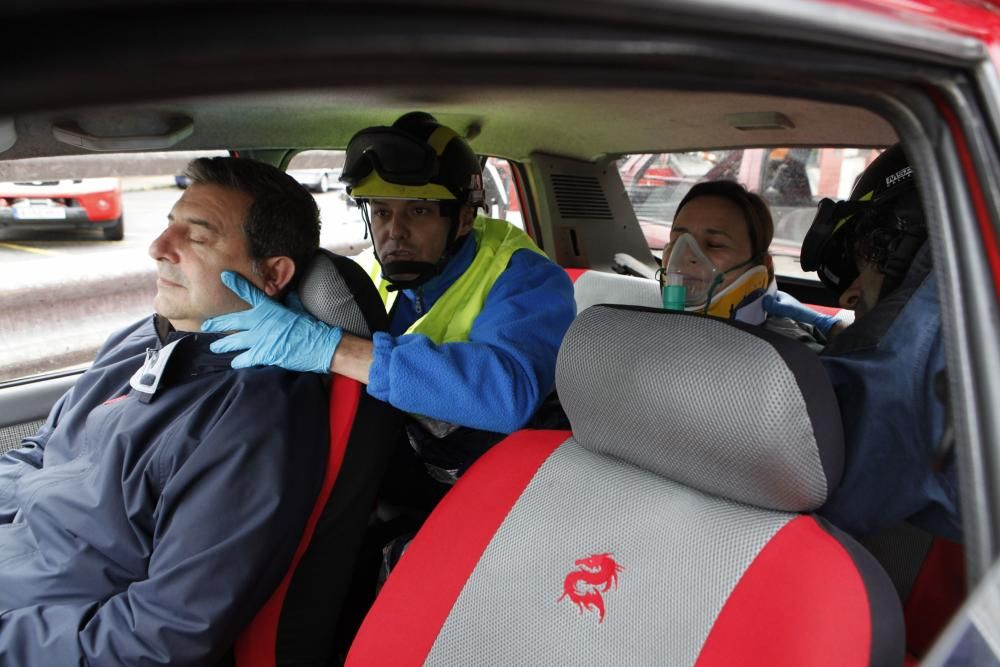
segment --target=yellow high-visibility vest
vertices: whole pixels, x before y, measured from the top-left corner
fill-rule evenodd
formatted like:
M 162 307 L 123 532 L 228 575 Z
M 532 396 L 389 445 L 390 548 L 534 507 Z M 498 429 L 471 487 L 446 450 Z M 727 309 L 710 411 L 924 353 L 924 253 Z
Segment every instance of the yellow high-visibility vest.
M 425 335 L 437 344 L 467 341 L 474 321 L 481 311 L 490 289 L 506 268 L 513 253 L 518 250 L 524 249 L 545 255 L 526 233 L 507 222 L 478 215 L 474 222 L 472 232 L 477 249 L 474 259 L 468 268 L 441 296 L 428 311 L 411 325 L 405 333 L 419 333 Z M 387 311 L 391 310 L 398 291 L 388 291 L 388 282 L 381 277 L 381 266 L 372 260 L 369 274 L 376 285 Z

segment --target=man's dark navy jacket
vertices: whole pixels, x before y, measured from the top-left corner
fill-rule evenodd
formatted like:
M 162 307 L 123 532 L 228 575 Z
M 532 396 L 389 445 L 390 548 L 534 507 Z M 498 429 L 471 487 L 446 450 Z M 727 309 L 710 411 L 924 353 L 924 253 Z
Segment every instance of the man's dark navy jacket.
M 92 366 L 57 404 L 40 432 L 0 459 L 0 665 L 86 665 L 211 664 L 217 662 L 277 586 L 290 562 L 320 488 L 328 443 L 327 392 L 319 375 L 294 373 L 271 367 L 232 371 L 229 357 L 209 353 L 208 344 L 219 336 L 157 332 L 157 318 L 149 318 L 109 338 Z M 177 340 L 166 355 L 155 352 Z

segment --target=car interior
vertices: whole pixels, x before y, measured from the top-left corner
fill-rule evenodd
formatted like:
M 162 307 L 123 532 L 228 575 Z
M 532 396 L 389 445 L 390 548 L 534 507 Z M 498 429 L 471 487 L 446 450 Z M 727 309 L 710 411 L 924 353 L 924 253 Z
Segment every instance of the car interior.
M 547 636 L 551 663 L 569 665 L 565 646 L 602 665 L 669 657 L 671 664 L 724 664 L 747 651 L 773 665 L 764 638 L 781 636 L 784 664 L 814 664 L 802 645 L 823 624 L 796 609 L 817 598 L 839 599 L 830 584 L 841 571 L 893 622 L 827 633 L 809 651 L 854 650 L 838 664 L 892 664 L 904 649 L 911 665 L 925 656 L 1000 553 L 1000 500 L 993 491 L 1000 469 L 993 445 L 999 441 L 1000 347 L 996 340 L 996 223 L 1000 170 L 989 123 L 998 117 L 997 103 L 982 91 L 998 89 L 978 42 L 855 8 L 809 3 L 810 13 L 784 5 L 750 10 L 733 3 L 555 3 L 549 6 L 436 3 L 294 3 L 296 12 L 266 3 L 210 7 L 192 2 L 200 21 L 162 2 L 129 9 L 113 0 L 91 8 L 104 31 L 126 34 L 117 52 L 89 50 L 70 68 L 45 52 L 28 54 L 8 85 L 13 92 L 0 106 L 0 181 L 47 178 L 39 159 L 208 152 L 259 159 L 286 170 L 305 151 L 342 151 L 359 128 L 390 124 L 406 111 L 423 110 L 464 136 L 483 159 L 502 160 L 504 208 L 574 280 L 579 314 L 560 353 L 557 387 L 572 429 L 516 433 L 481 460 L 431 517 L 372 608 L 345 611 L 349 624 L 363 621 L 355 648 L 341 636 L 329 664 L 471 664 L 490 651 L 508 661 L 527 654 L 523 644 Z M 649 233 L 670 220 L 651 220 L 634 193 L 644 177 L 625 169 L 630 156 L 680 156 L 661 165 L 675 180 L 655 195 L 667 209 L 681 192 L 737 151 L 744 162 L 727 174 L 762 173 L 774 151 L 810 153 L 811 200 L 798 209 L 812 211 L 824 191 L 846 197 L 858 171 L 841 171 L 838 182 L 820 185 L 822 151 L 860 160 L 899 141 L 914 165 L 941 290 L 953 435 L 962 488 L 964 545 L 949 543 L 906 525 L 851 543 L 853 561 L 830 564 L 826 581 L 812 541 L 790 545 L 774 571 L 801 570 L 781 612 L 758 606 L 772 571 L 761 575 L 758 592 L 735 601 L 727 595 L 772 534 L 774 521 L 814 521 L 819 500 L 786 504 L 756 495 L 763 488 L 790 489 L 799 482 L 781 456 L 823 458 L 814 439 L 769 431 L 752 420 L 726 421 L 713 409 L 694 411 L 705 427 L 679 439 L 684 454 L 665 463 L 663 452 L 643 452 L 658 430 L 685 427 L 666 418 L 675 402 L 703 390 L 704 378 L 695 372 L 663 395 L 645 390 L 683 372 L 670 357 L 672 335 L 693 337 L 689 362 L 707 369 L 718 350 L 704 331 L 677 333 L 690 317 L 662 317 L 655 273 L 661 251 Z M 0 340 L 27 340 L 46 330 L 110 332 L 105 301 L 148 300 L 149 262 L 140 246 L 128 274 L 96 269 L 97 255 L 72 257 L 82 276 L 89 266 L 108 279 L 100 283 L 19 287 L 33 270 L 18 249 L 50 247 L 0 235 L 0 278 L 18 289 L 0 288 Z M 556 562 L 538 551 L 580 533 L 605 541 L 627 523 L 636 558 L 623 566 L 650 578 L 622 614 L 650 621 L 640 641 L 627 632 L 596 639 L 569 603 L 555 604 L 574 559 Z M 36 430 L 86 364 L 79 361 L 0 377 L 0 454 Z M 799 271 L 795 254 L 807 224 L 791 221 L 776 274 L 778 287 L 805 303 L 837 311 L 837 299 L 814 276 Z M 803 373 L 797 352 L 727 327 L 753 353 L 732 363 L 787 374 Z M 815 414 L 771 385 L 761 398 L 816 428 Z M 177 28 L 173 43 L 139 37 L 125 27 L 139 20 Z M 680 533 L 659 535 L 656 522 L 687 510 L 713 518 L 696 528 L 672 518 Z M 703 545 L 661 560 L 642 530 L 665 540 Z M 730 534 L 758 540 L 741 551 L 701 549 Z M 755 390 L 722 380 L 724 393 L 703 400 L 716 406 Z M 576 490 L 550 502 L 535 471 Z M 96 288 L 108 297 L 73 321 L 71 299 L 91 299 Z M 774 623 L 755 638 L 739 620 L 748 614 Z M 568 441 L 573 446 L 555 471 L 539 465 Z M 79 18 L 83 7 L 68 1 L 43 10 Z M 469 544 L 456 548 L 455 524 L 466 527 Z M 626 568 L 605 600 L 623 595 Z M 315 641 L 330 652 L 334 629 Z M 722 551 L 734 558 L 726 564 L 705 554 Z M 496 506 L 474 499 L 503 492 Z M 16 349 L 0 344 L 0 366 Z M 771 447 L 764 472 L 752 465 Z M 851 601 L 832 614 L 855 616 Z M 63 21 L 54 30 L 77 44 Z M 104 176 L 134 175 L 113 165 Z M 719 625 L 708 608 L 729 613 Z M 130 240 L 129 210 L 126 204 L 124 237 Z M 855 643 L 866 631 L 875 641 Z

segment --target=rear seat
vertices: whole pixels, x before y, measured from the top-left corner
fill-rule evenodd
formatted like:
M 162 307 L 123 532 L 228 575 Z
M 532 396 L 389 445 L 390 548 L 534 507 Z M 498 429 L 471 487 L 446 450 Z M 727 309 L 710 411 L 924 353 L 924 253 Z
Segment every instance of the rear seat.
M 688 314 L 599 306 L 580 313 L 560 348 L 556 382 L 573 431 L 519 431 L 492 449 L 462 477 L 428 519 L 388 580 L 352 645 L 347 665 L 527 664 L 898 665 L 903 661 L 902 611 L 888 576 L 859 544 L 810 512 L 821 505 L 842 471 L 843 443 L 835 397 L 814 354 L 779 335 Z M 662 339 L 671 339 L 678 354 L 663 354 Z

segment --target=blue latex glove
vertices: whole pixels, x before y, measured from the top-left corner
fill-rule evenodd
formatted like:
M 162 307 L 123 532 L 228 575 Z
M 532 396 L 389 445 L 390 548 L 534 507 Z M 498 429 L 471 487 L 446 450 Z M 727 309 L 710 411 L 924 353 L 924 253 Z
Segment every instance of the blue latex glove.
M 839 320 L 835 317 L 817 312 L 809 308 L 787 293 L 778 291 L 773 295 L 765 295 L 762 302 L 763 309 L 772 315 L 786 317 L 799 322 L 812 325 L 825 336 L 829 335 L 830 330 Z
M 295 293 L 289 295 L 287 307 L 269 297 L 237 273 L 226 271 L 221 274 L 221 281 L 239 297 L 252 306 L 251 309 L 214 317 L 203 322 L 202 330 L 206 332 L 238 331 L 212 343 L 210 349 L 217 353 L 247 350 L 232 360 L 231 366 L 236 369 L 254 366 L 273 365 L 295 371 L 329 373 L 331 361 L 342 336 L 341 328 L 327 325 L 306 312 Z

